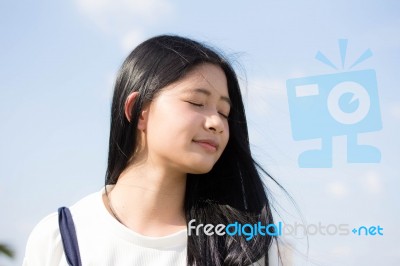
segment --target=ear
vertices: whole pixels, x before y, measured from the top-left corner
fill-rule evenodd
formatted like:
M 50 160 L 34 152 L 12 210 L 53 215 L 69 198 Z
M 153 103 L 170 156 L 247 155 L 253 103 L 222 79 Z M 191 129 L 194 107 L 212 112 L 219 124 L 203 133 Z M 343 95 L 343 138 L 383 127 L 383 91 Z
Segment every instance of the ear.
M 136 92 L 132 92 L 127 98 L 125 102 L 124 111 L 126 117 L 129 122 L 131 122 L 131 120 L 132 108 L 139 93 L 140 92 L 134 91 Z
M 147 127 L 147 122 L 148 118 L 149 110 L 150 105 L 148 104 L 144 106 L 143 105 L 139 118 L 137 128 L 138 130 L 145 131 Z

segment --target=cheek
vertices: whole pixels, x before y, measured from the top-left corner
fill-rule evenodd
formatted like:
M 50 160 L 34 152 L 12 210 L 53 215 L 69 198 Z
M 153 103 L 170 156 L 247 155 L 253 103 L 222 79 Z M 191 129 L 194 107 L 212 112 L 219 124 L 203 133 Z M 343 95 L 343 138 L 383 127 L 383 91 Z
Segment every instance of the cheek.
M 224 150 L 229 140 L 230 135 L 229 132 L 229 127 L 226 127 L 225 132 L 227 133 L 223 135 L 225 136 L 223 137 L 225 146 L 224 145 Z
M 148 128 L 148 138 L 149 144 L 154 144 L 158 146 L 167 148 L 172 145 L 177 148 L 178 146 L 183 145 L 194 137 L 196 130 L 195 124 L 199 124 L 200 118 L 181 106 L 175 105 L 172 107 L 168 105 L 159 105 L 149 117 L 147 128 Z

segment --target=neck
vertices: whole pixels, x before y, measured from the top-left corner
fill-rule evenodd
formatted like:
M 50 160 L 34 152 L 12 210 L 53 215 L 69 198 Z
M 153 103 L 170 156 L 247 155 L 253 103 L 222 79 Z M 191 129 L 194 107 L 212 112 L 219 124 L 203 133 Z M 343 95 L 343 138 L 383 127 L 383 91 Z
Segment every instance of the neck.
M 125 226 L 140 234 L 151 236 L 162 236 L 170 234 L 186 228 L 186 222 L 184 208 L 184 201 L 186 186 L 186 174 L 178 173 L 171 171 L 167 171 L 148 164 L 134 164 L 125 169 L 120 176 L 117 183 L 108 194 L 113 211 Z M 112 213 L 110 206 L 108 206 L 110 212 Z M 104 204 L 108 205 L 106 200 Z

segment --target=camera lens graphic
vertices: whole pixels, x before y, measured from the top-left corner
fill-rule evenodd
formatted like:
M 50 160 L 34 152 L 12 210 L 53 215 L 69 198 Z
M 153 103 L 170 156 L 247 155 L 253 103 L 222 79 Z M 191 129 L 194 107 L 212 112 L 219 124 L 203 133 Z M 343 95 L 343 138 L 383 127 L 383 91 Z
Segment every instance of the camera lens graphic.
M 370 107 L 370 97 L 368 93 L 365 88 L 358 83 L 349 81 L 345 81 L 347 82 L 342 82 L 333 87 L 328 96 L 327 102 L 327 106 L 330 114 L 334 119 L 340 123 L 345 124 L 355 124 L 363 120 L 367 115 L 369 111 Z

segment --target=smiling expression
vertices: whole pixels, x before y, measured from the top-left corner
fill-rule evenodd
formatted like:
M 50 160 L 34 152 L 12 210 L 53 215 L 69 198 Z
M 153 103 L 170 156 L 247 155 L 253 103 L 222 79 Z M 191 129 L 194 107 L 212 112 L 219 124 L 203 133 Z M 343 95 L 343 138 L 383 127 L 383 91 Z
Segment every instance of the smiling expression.
M 195 67 L 179 80 L 163 88 L 152 101 L 148 108 L 145 133 L 148 157 L 160 164 L 181 172 L 198 174 L 210 171 L 223 152 L 229 140 L 229 131 L 228 118 L 230 110 L 230 103 L 226 77 L 221 67 L 206 63 Z

